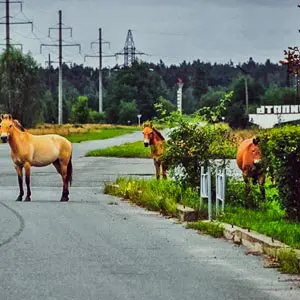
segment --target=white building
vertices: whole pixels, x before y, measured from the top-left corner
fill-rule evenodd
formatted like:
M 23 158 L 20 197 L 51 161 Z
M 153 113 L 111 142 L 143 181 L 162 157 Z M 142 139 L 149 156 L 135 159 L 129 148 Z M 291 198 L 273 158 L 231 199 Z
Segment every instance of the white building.
M 256 109 L 256 114 L 249 114 L 249 121 L 252 123 L 257 125 L 262 128 L 272 128 L 274 125 L 287 122 L 292 121 L 300 120 L 300 105 L 265 105 L 267 106 L 262 106 Z

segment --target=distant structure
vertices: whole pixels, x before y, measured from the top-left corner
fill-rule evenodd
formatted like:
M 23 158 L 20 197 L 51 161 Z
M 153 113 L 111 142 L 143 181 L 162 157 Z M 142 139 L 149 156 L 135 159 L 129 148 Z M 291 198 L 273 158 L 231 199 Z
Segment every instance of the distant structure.
M 124 55 L 124 67 L 128 67 L 132 65 L 132 64 L 136 59 L 136 55 L 145 55 L 147 54 L 136 50 L 135 44 L 133 38 L 132 30 L 129 29 L 127 35 L 124 48 L 123 47 L 123 51 L 116 53 L 116 55 Z
M 249 114 L 249 121 L 254 124 L 258 125 L 261 128 L 271 128 L 276 125 L 280 125 L 280 124 L 293 121 L 300 120 L 300 105 L 266 105 L 260 107 L 256 109 L 256 114 Z

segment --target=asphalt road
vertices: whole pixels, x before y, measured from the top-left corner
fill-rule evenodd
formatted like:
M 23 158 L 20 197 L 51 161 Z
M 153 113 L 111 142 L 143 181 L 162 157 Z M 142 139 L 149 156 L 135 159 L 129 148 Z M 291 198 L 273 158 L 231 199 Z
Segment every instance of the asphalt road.
M 300 289 L 293 277 L 281 274 L 276 270 L 263 268 L 261 257 L 246 255 L 244 247 L 238 247 L 224 240 L 199 235 L 194 230 L 186 230 L 174 220 L 165 218 L 156 213 L 150 212 L 102 193 L 104 180 L 112 180 L 118 175 L 135 175 L 148 176 L 155 173 L 152 160 L 137 159 L 85 158 L 81 156 L 88 150 L 140 139 L 141 132 L 110 140 L 91 142 L 74 145 L 74 178 L 69 203 L 60 203 L 61 187 L 60 178 L 52 166 L 33 170 L 32 176 L 32 202 L 28 203 L 14 201 L 18 193 L 17 179 L 9 157 L 8 145 L 0 145 L 0 300 L 22 299 L 26 300 L 37 299 L 77 300 L 96 299 L 106 300 L 115 299 L 162 299 L 251 300 L 285 299 L 300 300 Z

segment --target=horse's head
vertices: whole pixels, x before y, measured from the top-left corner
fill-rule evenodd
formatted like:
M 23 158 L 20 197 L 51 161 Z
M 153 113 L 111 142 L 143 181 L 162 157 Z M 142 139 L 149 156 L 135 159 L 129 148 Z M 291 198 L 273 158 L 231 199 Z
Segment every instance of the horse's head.
M 14 128 L 15 127 L 22 131 L 25 131 L 24 127 L 22 126 L 18 120 L 15 120 L 13 119 L 11 114 L 2 114 L 1 117 L 0 129 L 1 135 L 1 139 L 3 143 L 6 143 L 8 140 Z
M 8 140 L 11 133 L 13 129 L 14 121 L 11 114 L 2 114 L 1 117 L 0 129 L 1 135 L 1 141 L 4 143 L 6 143 Z
M 153 138 L 153 130 L 152 123 L 148 122 L 146 123 L 144 123 L 143 136 L 144 134 L 144 146 L 147 147 L 150 145 Z
M 253 161 L 253 163 L 255 167 L 259 167 L 261 163 L 261 160 L 262 156 L 261 151 L 259 146 L 259 142 L 260 142 L 259 138 L 253 138 L 252 144 L 250 144 L 249 149 L 249 153 L 250 151 Z

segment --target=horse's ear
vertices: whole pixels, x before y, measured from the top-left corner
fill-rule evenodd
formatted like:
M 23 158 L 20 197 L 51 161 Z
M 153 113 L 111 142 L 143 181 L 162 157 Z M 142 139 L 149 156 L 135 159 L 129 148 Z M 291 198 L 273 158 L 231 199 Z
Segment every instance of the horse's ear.
M 253 143 L 254 145 L 258 145 L 260 141 L 260 138 L 258 137 L 254 138 L 253 139 Z
M 12 120 L 12 115 L 10 114 L 8 114 L 8 119 L 11 120 Z
M 4 118 L 4 114 L 1 114 L 1 120 L 5 119 Z

